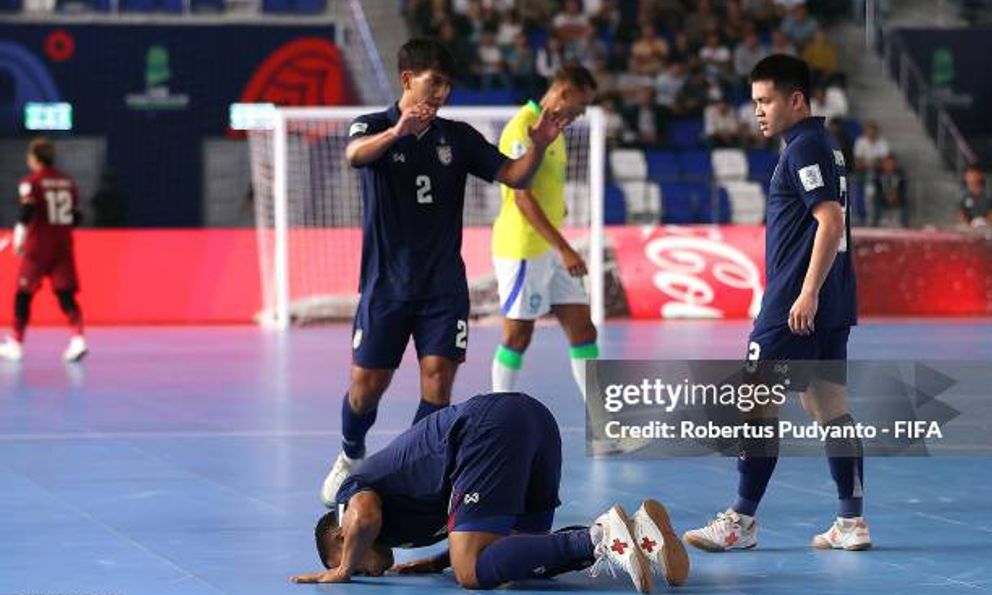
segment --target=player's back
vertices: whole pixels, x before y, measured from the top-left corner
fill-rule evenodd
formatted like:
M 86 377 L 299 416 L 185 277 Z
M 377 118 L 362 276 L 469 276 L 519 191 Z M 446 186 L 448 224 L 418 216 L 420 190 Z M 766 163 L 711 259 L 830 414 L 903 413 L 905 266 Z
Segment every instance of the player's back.
M 28 223 L 27 245 L 26 249 L 30 253 L 33 248 L 41 247 L 46 248 L 63 246 L 70 243 L 78 201 L 78 195 L 75 181 L 54 167 L 46 167 L 25 177 L 20 184 L 19 193 L 22 204 L 31 204 L 35 206 L 32 218 Z

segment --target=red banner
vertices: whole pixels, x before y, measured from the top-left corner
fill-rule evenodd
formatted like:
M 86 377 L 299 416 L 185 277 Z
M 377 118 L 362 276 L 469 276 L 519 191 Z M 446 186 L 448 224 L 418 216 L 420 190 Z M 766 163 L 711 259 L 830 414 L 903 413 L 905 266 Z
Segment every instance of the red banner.
M 123 230 L 107 231 L 81 230 L 75 233 L 76 256 L 81 288 L 79 298 L 86 324 L 203 324 L 248 323 L 259 309 L 261 294 L 254 230 Z M 9 324 L 12 316 L 15 282 L 19 260 L 8 247 L 0 252 L 0 323 Z M 31 323 L 62 324 L 64 319 L 46 282 L 34 300 Z
M 79 298 L 88 324 L 204 324 L 249 323 L 262 306 L 255 230 L 81 230 L 76 233 L 76 254 L 82 288 Z M 615 227 L 606 229 L 621 284 L 632 318 L 745 318 L 757 312 L 764 288 L 763 228 L 750 226 L 702 227 Z M 992 242 L 982 238 L 950 233 L 856 230 L 854 245 L 860 314 L 887 316 L 929 316 L 992 315 Z M 355 291 L 360 253 L 360 233 L 356 229 L 292 231 L 290 237 L 294 286 L 307 281 L 309 290 L 345 294 Z M 489 228 L 465 228 L 463 253 L 470 280 L 492 277 Z M 0 250 L 0 324 L 10 324 L 18 260 L 8 246 Z M 33 323 L 62 324 L 63 318 L 47 285 L 34 300 Z M 581 230 L 568 230 L 572 240 L 582 235 Z M 318 274 L 317 270 L 335 270 L 336 274 Z
M 668 226 L 651 228 L 609 227 L 608 234 L 615 248 L 621 282 L 626 294 L 631 317 L 642 319 L 673 318 L 739 318 L 757 315 L 764 287 L 764 232 L 762 227 L 750 226 L 719 227 L 699 226 Z

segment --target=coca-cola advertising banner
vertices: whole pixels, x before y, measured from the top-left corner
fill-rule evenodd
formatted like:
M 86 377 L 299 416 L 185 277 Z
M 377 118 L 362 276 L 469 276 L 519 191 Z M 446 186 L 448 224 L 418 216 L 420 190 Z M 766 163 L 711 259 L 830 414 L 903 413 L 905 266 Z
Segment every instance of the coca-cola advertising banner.
M 625 291 L 630 317 L 642 319 L 673 318 L 742 318 L 755 316 L 760 306 L 764 285 L 764 228 L 757 226 L 666 226 L 662 227 L 612 227 L 607 231 L 616 255 L 620 281 Z
M 668 226 L 664 227 L 611 227 L 606 231 L 614 249 L 619 278 L 624 292 L 630 317 L 643 319 L 706 318 L 752 318 L 760 307 L 764 284 L 764 228 L 759 226 Z M 951 232 L 857 229 L 853 233 L 853 254 L 857 278 L 859 315 L 874 316 L 992 316 L 992 243 L 985 236 Z

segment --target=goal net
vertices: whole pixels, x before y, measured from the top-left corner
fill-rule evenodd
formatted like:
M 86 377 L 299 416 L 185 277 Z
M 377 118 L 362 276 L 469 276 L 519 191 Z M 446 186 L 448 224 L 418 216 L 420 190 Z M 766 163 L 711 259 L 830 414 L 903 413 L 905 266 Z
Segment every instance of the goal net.
M 357 116 L 378 110 L 373 107 L 348 108 L 277 108 L 273 113 L 270 126 L 249 133 L 258 249 L 262 284 L 262 309 L 255 318 L 262 325 L 284 328 L 292 324 L 306 324 L 352 318 L 357 304 L 362 235 L 362 200 L 357 172 L 344 161 L 349 124 Z M 605 126 L 600 108 L 590 108 L 587 113 L 565 131 L 568 158 L 566 188 L 567 214 L 562 228 L 574 247 L 586 256 L 590 274 L 586 281 L 595 322 L 603 320 L 603 231 L 602 226 L 605 150 Z M 469 176 L 465 193 L 463 253 L 468 278 L 473 318 L 499 314 L 499 302 L 491 258 L 491 229 L 501 205 L 500 185 Z M 442 117 L 468 122 L 496 145 L 503 127 L 519 108 L 511 107 L 442 108 Z

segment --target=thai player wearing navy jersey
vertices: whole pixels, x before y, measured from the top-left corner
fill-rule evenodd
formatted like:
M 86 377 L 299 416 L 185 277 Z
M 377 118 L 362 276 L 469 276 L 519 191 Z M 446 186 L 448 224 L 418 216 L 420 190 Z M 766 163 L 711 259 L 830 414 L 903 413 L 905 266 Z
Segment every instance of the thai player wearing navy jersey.
M 380 575 L 393 566 L 392 548 L 421 547 L 447 539 L 449 550 L 433 558 L 396 566 L 393 571 L 406 574 L 440 572 L 450 566 L 458 583 L 465 588 L 493 588 L 511 581 L 548 577 L 592 566 L 594 575 L 606 565 L 626 572 L 640 593 L 652 590 L 652 571 L 661 573 L 668 584 L 682 584 L 689 575 L 689 560 L 661 503 L 649 499 L 629 518 L 621 506 L 613 506 L 587 527 L 568 527 L 549 534 L 557 505 L 562 461 L 559 427 L 549 410 L 537 400 L 525 394 L 505 392 L 479 395 L 428 415 L 381 450 L 359 463 L 336 494 L 335 509 L 320 520 L 315 531 L 318 554 L 327 571 L 293 577 L 293 582 L 346 582 L 355 574 Z
M 363 203 L 363 240 L 359 304 L 354 322 L 351 382 L 342 404 L 343 449 L 322 485 L 321 498 L 328 507 L 353 465 L 365 456 L 365 436 L 375 420 L 378 403 L 400 361 L 412 334 L 420 364 L 421 401 L 414 422 L 449 403 L 457 365 L 464 360 L 468 338 L 469 298 L 464 264 L 461 258 L 462 218 L 466 179 L 469 174 L 516 188 L 528 187 L 547 147 L 559 134 L 567 121 L 562 114 L 548 110 L 529 128 L 530 149 L 515 159 L 509 159 L 469 124 L 435 117 L 450 93 L 453 61 L 445 46 L 432 39 L 412 39 L 398 52 L 398 69 L 403 92 L 399 101 L 383 111 L 360 116 L 350 126 L 346 158 L 351 166 L 359 169 Z
M 810 117 L 810 71 L 805 61 L 785 55 L 772 55 L 758 63 L 751 74 L 752 97 L 759 126 L 766 137 L 782 135 L 786 144 L 771 180 L 766 217 L 766 262 L 767 288 L 748 345 L 748 360 L 846 360 L 850 327 L 856 324 L 855 278 L 850 253 L 850 212 L 846 166 L 838 145 L 824 127 L 824 119 Z M 739 465 L 738 500 L 706 527 L 685 533 L 686 542 L 710 552 L 753 547 L 757 544 L 756 511 L 777 462 L 778 440 L 743 440 Z M 829 465 L 839 496 L 839 514 L 831 529 L 814 537 L 812 547 L 863 551 L 872 545 L 863 515 L 863 461 L 860 439 L 829 438 L 825 441 Z M 818 422 L 827 426 L 854 426 L 846 404 L 843 373 L 815 379 L 803 387 L 802 405 Z M 761 423 L 776 424 L 771 415 Z M 849 436 L 849 431 L 835 434 Z

